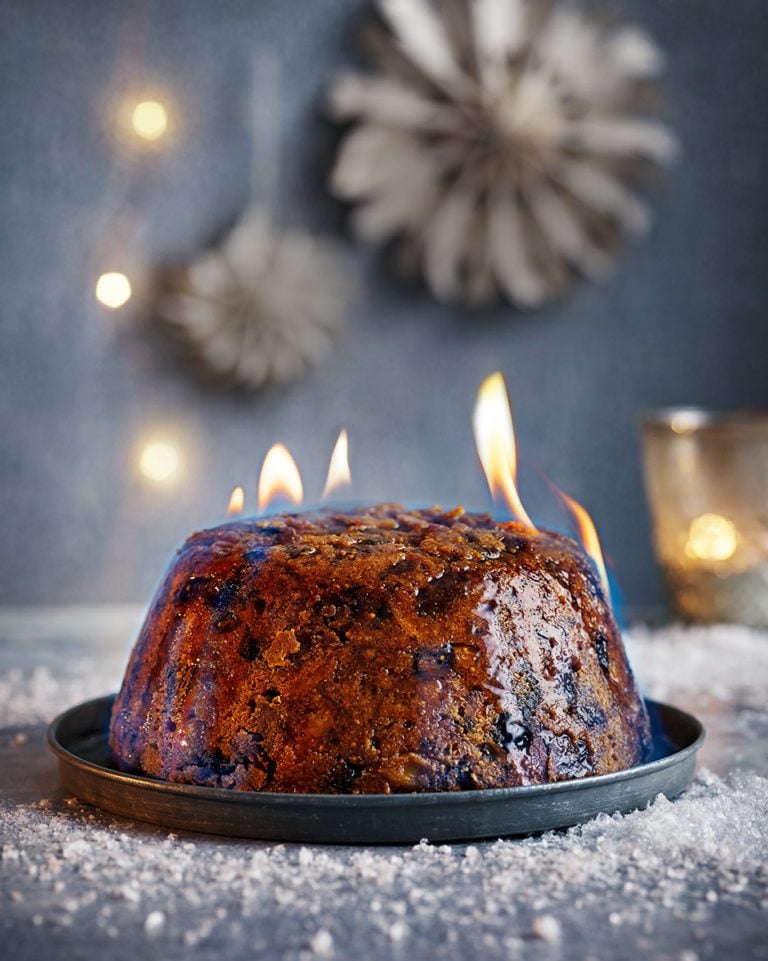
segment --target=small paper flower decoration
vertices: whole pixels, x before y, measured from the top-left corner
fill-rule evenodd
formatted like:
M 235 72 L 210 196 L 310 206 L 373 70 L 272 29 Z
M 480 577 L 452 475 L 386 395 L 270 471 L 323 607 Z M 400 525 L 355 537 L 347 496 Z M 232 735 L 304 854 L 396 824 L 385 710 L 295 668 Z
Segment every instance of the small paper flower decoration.
M 206 371 L 227 383 L 253 389 L 297 379 L 331 350 L 333 338 L 341 324 L 354 292 L 341 256 L 333 244 L 296 230 L 279 231 L 271 225 L 263 211 L 251 207 L 218 247 L 207 251 L 189 265 L 171 274 L 166 292 L 159 300 L 158 317 L 184 339 L 192 354 Z

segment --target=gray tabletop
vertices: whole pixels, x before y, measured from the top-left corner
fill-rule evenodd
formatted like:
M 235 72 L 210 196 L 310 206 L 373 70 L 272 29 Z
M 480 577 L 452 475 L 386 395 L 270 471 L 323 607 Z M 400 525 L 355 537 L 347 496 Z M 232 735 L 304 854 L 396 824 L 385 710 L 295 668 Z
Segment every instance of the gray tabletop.
M 671 802 L 660 796 L 648 809 L 625 816 L 602 816 L 584 826 L 540 837 L 469 845 L 376 848 L 279 845 L 178 834 L 106 815 L 63 795 L 44 738 L 46 722 L 59 710 L 116 688 L 142 612 L 135 609 L 83 608 L 0 612 L 0 813 L 2 817 L 0 955 L 22 959 L 158 957 L 196 959 L 462 958 L 627 959 L 641 956 L 682 961 L 710 958 L 768 959 L 768 635 L 737 628 L 635 628 L 628 639 L 633 661 L 646 693 L 697 713 L 710 732 L 695 782 L 683 797 Z

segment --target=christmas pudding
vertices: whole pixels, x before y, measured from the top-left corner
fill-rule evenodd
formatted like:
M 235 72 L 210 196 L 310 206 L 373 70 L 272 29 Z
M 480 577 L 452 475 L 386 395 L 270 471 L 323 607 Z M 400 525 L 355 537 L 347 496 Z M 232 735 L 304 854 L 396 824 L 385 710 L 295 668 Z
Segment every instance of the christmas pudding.
M 350 514 L 326 511 L 240 520 L 193 535 L 181 548 L 154 600 L 134 650 L 112 716 L 109 741 L 118 767 L 169 781 L 252 791 L 331 793 L 370 793 L 450 791 L 538 784 L 607 773 L 643 762 L 650 743 L 648 719 L 630 670 L 620 636 L 596 572 L 584 553 L 568 537 L 457 510 L 407 511 L 396 505 L 382 505 Z

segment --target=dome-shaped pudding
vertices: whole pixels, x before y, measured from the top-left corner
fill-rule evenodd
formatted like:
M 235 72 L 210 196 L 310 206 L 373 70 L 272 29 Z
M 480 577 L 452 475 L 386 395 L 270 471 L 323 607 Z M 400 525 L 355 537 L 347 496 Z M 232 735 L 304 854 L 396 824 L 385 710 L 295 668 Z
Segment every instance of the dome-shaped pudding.
M 649 744 L 649 726 L 614 619 L 590 561 L 570 538 L 455 510 L 407 511 L 396 505 L 382 505 L 350 514 L 328 511 L 239 520 L 192 536 L 180 550 L 157 593 L 134 650 L 111 719 L 110 744 L 119 767 L 170 781 L 255 791 L 331 793 L 376 793 L 459 790 L 537 784 L 616 771 L 643 761 Z

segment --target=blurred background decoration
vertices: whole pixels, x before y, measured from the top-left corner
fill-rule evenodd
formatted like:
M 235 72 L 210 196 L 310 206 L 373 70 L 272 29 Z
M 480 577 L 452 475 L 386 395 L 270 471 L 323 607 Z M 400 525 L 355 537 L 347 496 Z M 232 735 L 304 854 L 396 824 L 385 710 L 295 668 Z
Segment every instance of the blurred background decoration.
M 280 231 L 273 226 L 262 208 L 250 207 L 220 245 L 207 251 L 189 266 L 169 273 L 165 289 L 155 308 L 160 318 L 185 341 L 193 358 L 208 373 L 228 384 L 254 389 L 296 380 L 329 352 L 353 297 L 354 283 L 345 270 L 343 257 L 328 240 L 321 240 L 298 230 Z
M 219 286 L 244 222 L 255 269 L 247 278 L 259 294 L 275 282 L 283 304 L 312 292 L 305 266 L 256 270 L 258 256 L 294 237 L 342 240 L 346 210 L 328 191 L 328 176 L 351 134 L 326 117 L 328 84 L 359 57 L 357 40 L 377 8 L 363 0 L 291 5 L 273 0 L 136 0 L 62 4 L 56 0 L 9 0 L 3 5 L 0 62 L 3 83 L 0 215 L 3 225 L 0 409 L 0 506 L 4 522 L 2 604 L 146 601 L 174 547 L 193 529 L 221 521 L 234 486 L 242 486 L 246 505 L 254 504 L 260 463 L 277 440 L 293 451 L 308 491 L 321 491 L 337 432 L 346 425 L 354 452 L 353 483 L 343 499 L 490 507 L 470 429 L 476 387 L 492 370 L 503 369 L 515 415 L 522 500 L 537 525 L 563 527 L 563 515 L 537 471 L 552 477 L 593 515 L 608 559 L 632 607 L 658 604 L 662 597 L 643 494 L 638 419 L 644 409 L 693 403 L 712 409 L 768 405 L 765 253 L 768 209 L 759 199 L 768 148 L 768 131 L 754 107 L 754 92 L 768 81 L 764 44 L 768 6 L 740 0 L 726 7 L 716 0 L 626 0 L 622 12 L 643 30 L 591 19 L 599 3 L 553 8 L 553 19 L 574 32 L 560 93 L 610 99 L 612 113 L 632 123 L 657 105 L 634 97 L 652 89 L 661 61 L 645 30 L 666 50 L 669 123 L 685 146 L 685 161 L 656 198 L 657 216 L 649 238 L 614 262 L 614 241 L 597 245 L 616 269 L 601 285 L 573 285 L 568 298 L 542 305 L 533 324 L 505 303 L 468 314 L 469 269 L 458 269 L 459 287 L 440 265 L 441 291 L 459 303 L 438 304 L 430 292 L 395 285 L 364 245 L 345 245 L 341 270 L 323 265 L 324 284 L 310 299 L 326 303 L 336 282 L 363 288 L 353 311 L 322 308 L 326 321 L 347 324 L 325 359 L 288 390 L 226 391 L 189 376 L 174 342 L 155 325 L 157 273 L 174 264 L 204 303 Z M 607 167 L 635 211 L 624 175 L 666 163 L 674 151 L 668 132 L 641 125 L 653 145 L 618 153 Z M 403 12 L 433 10 L 401 2 L 387 7 L 381 56 L 396 57 L 399 71 L 415 54 L 396 40 Z M 230 288 L 241 320 L 270 318 L 236 279 Z M 441 266 L 466 249 L 466 233 L 447 231 L 434 249 Z M 327 328 L 312 319 L 293 328 L 303 358 L 316 355 L 311 338 Z M 245 330 L 235 322 L 217 348 L 245 366 L 250 350 L 232 347 Z M 541 31 L 523 35 L 533 62 L 552 63 Z M 543 84 L 536 123 L 563 122 Z M 553 244 L 547 264 L 570 279 L 573 258 Z M 457 31 L 447 11 L 468 9 L 463 2 L 440 4 L 440 30 Z M 336 89 L 335 102 L 367 86 L 379 71 Z M 628 93 L 627 109 L 603 88 L 609 75 Z M 440 117 L 459 109 L 453 92 L 443 89 Z M 553 288 L 548 271 L 533 289 L 544 302 Z M 519 7 L 511 0 L 472 8 L 510 13 Z M 198 268 L 210 258 L 217 264 L 201 286 Z M 584 147 L 585 169 L 602 169 Z M 488 291 L 488 271 L 471 291 Z
M 331 350 L 333 337 L 341 327 L 355 292 L 354 273 L 345 263 L 339 244 L 296 227 L 280 230 L 273 221 L 279 217 L 280 199 L 279 111 L 280 99 L 279 63 L 273 51 L 264 48 L 253 58 L 250 108 L 245 113 L 251 136 L 251 204 L 220 242 L 197 257 L 191 264 L 166 270 L 154 308 L 157 318 L 181 338 L 189 356 L 206 372 L 227 385 L 253 389 L 295 381 Z
M 644 419 L 646 483 L 654 525 L 655 545 L 674 610 L 685 619 L 703 622 L 732 622 L 768 628 L 768 412 L 737 412 L 725 413 L 683 408 L 655 412 Z
M 378 0 L 381 17 L 367 27 L 365 40 L 373 72 L 345 72 L 333 86 L 330 101 L 335 118 L 355 125 L 342 141 L 331 182 L 334 193 L 356 205 L 351 224 L 359 238 L 375 243 L 397 240 L 399 263 L 410 273 L 422 268 L 430 291 L 440 300 L 485 304 L 501 295 L 519 306 L 532 307 L 562 295 L 578 274 L 595 279 L 606 274 L 626 237 L 647 232 L 650 214 L 632 188 L 655 168 L 670 165 L 678 145 L 667 127 L 651 116 L 660 99 L 653 83 L 663 67 L 663 56 L 643 29 L 612 22 L 567 0 L 466 0 Z

